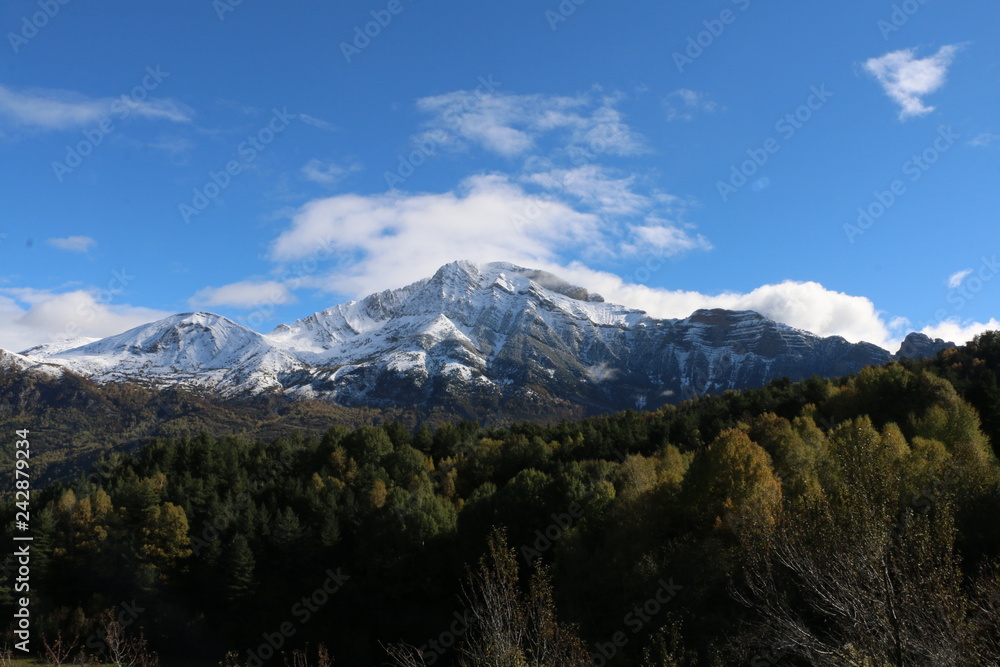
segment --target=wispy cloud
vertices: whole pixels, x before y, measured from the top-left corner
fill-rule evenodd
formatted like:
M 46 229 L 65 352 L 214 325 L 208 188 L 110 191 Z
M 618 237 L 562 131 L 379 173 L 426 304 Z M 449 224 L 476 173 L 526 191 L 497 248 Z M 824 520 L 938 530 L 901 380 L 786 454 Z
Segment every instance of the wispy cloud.
M 329 187 L 335 185 L 351 174 L 363 170 L 362 165 L 356 161 L 345 166 L 333 161 L 326 161 L 318 159 L 312 159 L 300 169 L 304 179 Z
M 967 144 L 973 147 L 985 147 L 1000 142 L 1000 135 L 990 132 L 982 132 L 971 139 Z
M 954 289 L 960 286 L 967 276 L 973 273 L 973 269 L 964 269 L 953 274 L 948 278 L 947 283 L 949 288 Z
M 189 122 L 194 113 L 189 107 L 171 99 L 150 99 L 139 101 L 126 96 L 115 98 L 90 98 L 75 92 L 62 90 L 36 89 L 18 92 L 0 84 L 0 115 L 13 125 L 43 130 L 64 130 L 87 126 L 109 117 L 121 119 L 130 115 L 173 122 Z
M 476 91 L 456 91 L 450 93 L 418 99 L 417 108 L 428 115 L 427 130 L 435 136 L 446 136 L 450 141 L 438 142 L 463 148 L 473 145 L 502 156 L 513 158 L 535 151 L 540 140 L 548 135 L 566 147 L 600 145 L 602 153 L 613 155 L 633 155 L 647 151 L 645 139 L 630 127 L 617 107 L 621 97 L 593 92 L 572 96 L 524 95 Z
M 683 213 L 684 206 L 679 198 L 659 192 L 643 193 L 638 191 L 639 175 L 622 173 L 596 163 L 582 166 L 566 169 L 555 168 L 528 174 L 522 180 L 540 186 L 551 196 L 570 200 L 575 207 L 598 215 L 607 222 L 614 220 L 620 225 L 623 237 L 620 241 L 613 241 L 610 225 L 605 232 L 605 242 L 600 248 L 605 252 L 620 256 L 652 251 L 660 256 L 671 257 L 697 250 L 712 250 L 712 244 L 703 236 L 697 233 L 693 225 L 676 223 L 667 218 Z
M 253 308 L 264 304 L 281 305 L 295 302 L 295 297 L 287 286 L 282 283 L 274 281 L 256 282 L 242 281 L 218 287 L 207 287 L 199 291 L 189 300 L 189 304 L 194 307 L 207 307 L 230 306 L 240 308 Z
M 636 176 L 619 176 L 607 168 L 595 163 L 578 167 L 565 169 L 555 168 L 528 174 L 524 179 L 528 182 L 533 183 L 552 193 L 570 196 L 587 208 L 609 215 L 623 215 L 634 214 L 649 208 L 651 204 L 650 198 L 634 191 Z
M 80 253 L 87 253 L 97 243 L 93 238 L 85 236 L 70 236 L 62 238 L 51 238 L 47 240 L 47 244 L 55 248 L 66 251 Z
M 622 249 L 631 254 L 637 255 L 647 253 L 662 257 L 673 257 L 697 250 L 712 250 L 713 246 L 704 236 L 694 231 L 694 225 L 679 225 L 666 220 L 650 217 L 645 224 L 632 226 L 630 230 L 633 240 L 623 245 Z
M 870 59 L 864 63 L 864 69 L 880 83 L 888 96 L 901 106 L 900 119 L 904 120 L 911 117 L 924 115 L 933 111 L 935 107 L 925 105 L 923 98 L 939 90 L 946 83 L 948 71 L 961 45 L 948 45 L 941 48 L 934 55 L 921 59 L 916 57 L 916 49 L 907 49 L 891 52 L 879 57 Z
M 666 112 L 666 121 L 671 122 L 679 120 L 691 121 L 697 113 L 715 113 L 723 108 L 707 94 L 688 89 L 678 89 L 667 96 L 663 101 L 663 106 Z
M 332 132 L 336 132 L 340 129 L 337 126 L 329 122 L 304 113 L 298 113 L 298 119 L 307 124 L 317 128 Z

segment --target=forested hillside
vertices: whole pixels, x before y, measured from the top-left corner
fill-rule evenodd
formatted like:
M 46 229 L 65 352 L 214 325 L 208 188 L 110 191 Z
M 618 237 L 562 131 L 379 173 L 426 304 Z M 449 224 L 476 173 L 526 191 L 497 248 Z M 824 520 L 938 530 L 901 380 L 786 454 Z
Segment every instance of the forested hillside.
M 1000 663 L 1000 470 L 997 466 L 1000 335 L 992 333 L 930 361 L 870 368 L 842 381 L 773 382 L 761 389 L 702 398 L 651 412 L 629 412 L 551 425 L 529 424 L 490 429 L 468 422 L 414 430 L 400 423 L 264 438 L 207 433 L 158 438 L 139 452 L 103 455 L 89 474 L 35 491 L 31 497 L 35 554 L 32 571 L 36 632 L 80 638 L 86 652 L 107 661 L 107 609 L 127 617 L 125 636 L 143 635 L 159 654 L 242 664 L 281 664 L 277 652 L 309 648 L 308 659 L 322 663 L 321 642 L 337 664 L 596 665 L 968 665 Z M 10 500 L 3 506 L 8 535 L 15 510 Z
M 158 438 L 183 438 L 208 433 L 218 436 L 233 434 L 268 440 L 293 432 L 320 436 L 334 424 L 352 427 L 395 420 L 412 425 L 428 420 L 433 424 L 457 418 L 449 412 L 425 414 L 388 409 L 349 408 L 320 401 L 291 401 L 280 396 L 267 396 L 246 400 L 223 401 L 198 392 L 174 388 L 159 390 L 132 383 L 110 383 L 101 385 L 71 373 L 56 378 L 0 368 L 0 432 L 12 432 L 28 425 L 33 431 L 33 474 L 38 484 L 88 473 L 99 455 L 136 450 Z M 12 444 L 9 439 L 0 444 L 0 449 L 11 457 Z

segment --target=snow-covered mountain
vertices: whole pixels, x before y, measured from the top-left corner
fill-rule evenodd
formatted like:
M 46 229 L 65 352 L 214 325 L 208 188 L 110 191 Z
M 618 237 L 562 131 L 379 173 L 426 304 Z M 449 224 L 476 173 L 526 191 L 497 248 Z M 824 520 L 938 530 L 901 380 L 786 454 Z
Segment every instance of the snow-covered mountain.
M 279 374 L 298 370 L 302 366 L 295 357 L 276 347 L 265 337 L 225 317 L 208 313 L 190 313 L 174 315 L 120 334 L 68 349 L 61 349 L 58 345 L 33 348 L 24 352 L 29 359 L 62 365 L 97 382 L 131 381 L 166 386 L 177 384 L 210 389 L 224 396 L 232 396 L 258 393 L 280 387 Z
M 60 365 L 45 363 L 35 359 L 19 354 L 0 349 L 0 369 L 23 373 L 33 373 L 51 377 L 58 377 L 62 375 L 64 371 Z
M 656 406 L 700 394 L 757 386 L 777 377 L 837 376 L 891 360 L 892 354 L 872 344 L 853 344 L 839 337 L 824 338 L 780 324 L 751 311 L 701 310 L 682 320 L 655 320 L 642 311 L 603 302 L 601 297 L 547 273 L 503 263 L 478 264 L 462 261 L 442 266 L 433 277 L 322 311 L 262 335 L 224 317 L 206 313 L 179 314 L 114 336 L 67 349 L 54 345 L 27 350 L 21 359 L 60 365 L 100 382 L 125 380 L 163 385 L 184 384 L 231 396 L 278 392 L 292 397 L 325 399 L 348 405 L 409 406 L 464 405 L 470 413 L 527 412 L 560 404 L 598 410 Z M 923 350 L 942 341 L 913 341 L 912 348 Z

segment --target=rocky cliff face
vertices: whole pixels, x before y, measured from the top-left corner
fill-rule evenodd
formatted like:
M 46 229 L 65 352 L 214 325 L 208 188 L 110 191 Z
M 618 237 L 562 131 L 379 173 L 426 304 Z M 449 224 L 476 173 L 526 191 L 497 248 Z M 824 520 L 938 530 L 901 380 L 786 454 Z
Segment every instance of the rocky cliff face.
M 196 386 L 228 396 L 278 392 L 294 397 L 318 398 L 350 405 L 463 406 L 468 415 L 506 413 L 531 416 L 532 411 L 571 408 L 587 412 L 639 407 L 650 408 L 702 394 L 759 386 L 776 377 L 841 376 L 894 358 L 886 351 L 869 343 L 853 344 L 839 337 L 821 338 L 747 311 L 701 310 L 682 320 L 656 320 L 642 311 L 603 302 L 601 297 L 550 274 L 505 263 L 478 265 L 464 261 L 446 265 L 428 279 L 319 312 L 262 336 L 224 317 L 205 313 L 178 315 L 70 350 L 40 348 L 26 358 L 61 365 L 99 381 L 125 380 Z M 922 355 L 937 345 L 911 336 L 901 353 Z
M 941 339 L 932 339 L 926 335 L 921 333 L 913 332 L 906 337 L 901 345 L 900 349 L 895 356 L 899 359 L 903 357 L 916 359 L 936 356 L 941 351 L 955 347 L 955 343 L 945 341 Z

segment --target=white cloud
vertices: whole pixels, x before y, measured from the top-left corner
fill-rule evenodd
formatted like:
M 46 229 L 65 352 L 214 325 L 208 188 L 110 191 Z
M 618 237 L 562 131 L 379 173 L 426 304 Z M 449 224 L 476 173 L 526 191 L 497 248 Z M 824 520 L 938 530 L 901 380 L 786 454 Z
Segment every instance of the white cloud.
M 649 253 L 662 257 L 672 257 L 696 250 L 710 250 L 714 247 L 703 235 L 691 232 L 692 226 L 686 225 L 682 227 L 666 221 L 652 217 L 647 220 L 648 224 L 633 226 L 630 230 L 634 240 L 623 245 L 623 250 L 630 254 L 638 255 Z
M 927 114 L 935 109 L 931 106 L 926 106 L 923 101 L 924 97 L 935 92 L 946 83 L 948 69 L 954 60 L 960 45 L 943 46 L 935 55 L 920 59 L 916 58 L 916 49 L 907 49 L 891 52 L 876 58 L 872 58 L 865 62 L 864 67 L 883 87 L 885 91 L 901 108 L 900 119 Z
M 616 107 L 620 97 L 592 93 L 570 96 L 523 95 L 466 91 L 456 91 L 417 100 L 417 108 L 430 116 L 425 136 L 438 137 L 437 143 L 447 146 L 462 147 L 472 144 L 505 157 L 518 157 L 535 150 L 540 139 L 551 136 L 568 148 L 575 147 L 594 153 L 614 155 L 633 155 L 647 151 L 644 138 L 628 127 L 623 115 Z
M 103 337 L 120 333 L 136 326 L 160 319 L 170 314 L 159 310 L 127 305 L 113 305 L 97 290 L 78 290 L 60 293 L 24 288 L 0 288 L 0 348 L 18 352 L 36 345 L 79 337 Z
M 670 257 L 696 250 L 712 250 L 712 244 L 703 236 L 695 232 L 693 225 L 675 223 L 666 216 L 682 215 L 684 207 L 680 199 L 674 196 L 656 192 L 648 195 L 635 192 L 638 175 L 620 175 L 614 170 L 595 164 L 589 164 L 569 169 L 551 169 L 528 174 L 523 180 L 543 188 L 552 196 L 569 196 L 581 207 L 601 216 L 608 231 L 612 228 L 612 219 L 625 218 L 621 225 L 624 238 L 618 245 L 606 242 L 601 250 L 614 255 L 632 255 L 652 250 L 662 256 Z
M 51 238 L 47 240 L 47 244 L 58 249 L 78 253 L 87 253 L 97 243 L 93 238 L 85 236 L 71 236 L 63 238 Z
M 697 113 L 714 113 L 722 109 L 720 105 L 707 94 L 688 89 L 678 89 L 667 96 L 662 102 L 667 115 L 667 122 L 678 120 L 691 121 Z
M 590 248 L 603 241 L 600 220 L 594 215 L 577 211 L 565 204 L 526 193 L 502 175 L 485 175 L 468 178 L 457 191 L 438 194 L 406 194 L 395 192 L 375 196 L 343 195 L 313 201 L 300 209 L 285 232 L 274 241 L 270 254 L 275 261 L 288 262 L 313 256 L 328 243 L 338 263 L 336 278 L 315 279 L 313 285 L 330 291 L 362 296 L 374 291 L 397 287 L 430 275 L 443 264 L 462 258 L 478 261 L 506 260 L 531 265 L 541 260 L 553 261 L 562 250 Z
M 969 342 L 976 336 L 986 331 L 993 330 L 1000 330 L 1000 321 L 993 317 L 986 323 L 963 321 L 957 318 L 946 320 L 924 328 L 920 331 L 932 338 L 938 338 L 961 345 Z
M 652 204 L 650 198 L 632 191 L 636 178 L 632 176 L 616 178 L 609 169 L 595 164 L 591 164 L 569 169 L 554 169 L 533 173 L 524 179 L 554 193 L 569 195 L 588 208 L 609 215 L 627 215 L 634 214 L 649 208 Z
M 340 195 L 310 202 L 295 214 L 288 229 L 272 243 L 271 259 L 282 264 L 317 255 L 328 244 L 331 264 L 300 285 L 360 297 L 383 289 L 399 287 L 430 275 L 443 264 L 459 259 L 478 261 L 511 261 L 524 266 L 546 270 L 601 294 L 609 301 L 643 309 L 658 318 L 682 318 L 701 308 L 752 309 L 776 320 L 824 336 L 839 335 L 853 342 L 868 341 L 895 352 L 905 332 L 903 320 L 889 320 L 869 299 L 830 290 L 817 283 L 788 281 L 760 287 L 747 293 L 728 292 L 716 295 L 651 288 L 642 283 L 663 266 L 667 257 L 709 247 L 708 241 L 686 226 L 647 216 L 645 222 L 614 229 L 594 214 L 580 212 L 559 201 L 533 196 L 500 175 L 470 177 L 457 192 L 408 195 L 396 192 L 378 196 Z M 578 260 L 567 264 L 567 257 L 584 254 L 593 247 L 609 248 L 620 256 L 631 255 L 637 269 L 630 278 L 591 269 Z
M 355 162 L 345 166 L 332 161 L 326 161 L 313 158 L 307 164 L 303 166 L 301 172 L 303 177 L 307 180 L 327 186 L 333 186 L 342 180 L 351 173 L 361 171 L 362 167 L 359 163 Z
M 397 287 L 428 276 L 442 265 L 460 258 L 476 261 L 510 261 L 531 267 L 561 266 L 561 259 L 570 256 L 626 257 L 651 252 L 667 258 L 712 246 L 689 225 L 676 224 L 655 214 L 654 209 L 672 204 L 672 197 L 608 194 L 609 200 L 598 196 L 591 203 L 595 209 L 613 209 L 630 213 L 638 211 L 637 221 L 613 223 L 595 213 L 572 207 L 551 192 L 569 190 L 586 199 L 583 192 L 588 184 L 603 192 L 603 174 L 585 169 L 581 173 L 549 172 L 533 180 L 553 187 L 547 197 L 529 193 L 503 175 L 485 175 L 468 178 L 455 192 L 432 194 L 409 194 L 396 191 L 377 196 L 343 195 L 312 201 L 294 215 L 290 226 L 272 243 L 271 258 L 280 264 L 314 256 L 327 246 L 336 272 L 328 277 L 318 274 L 294 287 L 313 287 L 360 297 L 375 291 Z
M 900 322 L 886 323 L 885 314 L 877 309 L 870 299 L 831 290 L 818 283 L 789 281 L 761 286 L 747 293 L 733 292 L 711 295 L 690 291 L 652 288 L 607 272 L 595 271 L 578 262 L 565 267 L 543 267 L 564 278 L 602 294 L 606 300 L 645 310 L 652 316 L 662 318 L 685 318 L 697 309 L 718 308 L 733 310 L 753 310 L 779 322 L 823 336 L 839 335 L 852 342 L 866 341 L 896 352 L 905 331 L 895 328 Z M 648 255 L 650 261 L 639 264 L 633 279 L 644 279 L 661 265 L 654 255 Z
M 110 102 L 119 101 L 133 113 L 140 117 L 165 120 L 177 123 L 183 123 L 190 122 L 194 114 L 193 110 L 182 103 L 169 99 L 150 99 L 140 102 L 130 98 L 123 96 Z M 124 114 L 124 110 L 114 112 L 119 117 Z
M 338 131 L 338 127 L 329 122 L 303 113 L 298 113 L 298 119 L 307 124 L 324 130 L 334 132 Z
M 948 279 L 947 283 L 949 288 L 954 289 L 960 286 L 966 277 L 973 273 L 973 269 L 967 269 L 965 270 L 959 271 L 951 275 Z
M 282 305 L 294 302 L 296 298 L 285 284 L 274 281 L 256 282 L 242 281 L 218 287 L 207 287 L 200 290 L 189 300 L 190 305 L 197 308 L 204 307 L 230 306 L 241 308 L 253 308 L 263 305 Z
M 73 91 L 38 89 L 16 92 L 0 84 L 0 115 L 16 125 L 44 130 L 66 130 L 95 124 L 106 118 L 117 121 L 128 115 L 179 122 L 190 122 L 193 112 L 186 106 L 171 99 L 150 99 L 139 101 L 127 96 L 115 98 L 89 98 Z
M 968 143 L 970 146 L 977 147 L 983 147 L 991 145 L 1000 141 L 1000 136 L 991 132 L 982 132 L 971 139 Z

